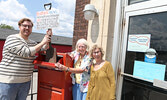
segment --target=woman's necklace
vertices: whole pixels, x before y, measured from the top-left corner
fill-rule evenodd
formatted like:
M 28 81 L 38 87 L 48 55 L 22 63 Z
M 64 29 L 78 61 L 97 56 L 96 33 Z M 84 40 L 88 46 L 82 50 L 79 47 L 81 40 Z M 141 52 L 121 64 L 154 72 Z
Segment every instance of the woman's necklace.
M 97 70 L 101 68 L 102 67 L 102 63 L 105 61 L 103 60 L 100 61 L 95 63 L 94 70 Z
M 104 60 L 101 60 L 95 63 L 96 65 L 100 65 Z

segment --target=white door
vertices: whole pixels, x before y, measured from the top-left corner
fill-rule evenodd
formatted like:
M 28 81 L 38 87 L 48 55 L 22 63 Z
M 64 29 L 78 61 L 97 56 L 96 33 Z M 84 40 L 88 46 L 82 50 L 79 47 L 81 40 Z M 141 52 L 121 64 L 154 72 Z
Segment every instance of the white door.
M 164 82 L 164 85 L 167 80 L 167 72 L 166 68 L 167 62 L 167 1 L 165 0 L 151 0 L 146 2 L 138 3 L 126 6 L 124 12 L 125 24 L 126 22 L 123 32 L 122 44 L 121 42 L 122 47 L 121 52 L 119 52 L 120 56 L 121 56 L 119 60 L 119 66 L 118 71 L 119 69 L 120 74 L 118 74 L 117 83 L 117 100 L 167 100 L 167 89 L 159 84 L 157 86 L 153 85 L 154 81 L 153 79 L 158 79 L 158 82 Z M 146 60 L 146 52 L 149 48 L 153 48 L 156 52 L 155 54 L 154 52 L 155 57 L 154 59 L 150 58 L 149 57 L 149 61 Z M 154 60 L 154 62 L 150 62 L 150 60 Z

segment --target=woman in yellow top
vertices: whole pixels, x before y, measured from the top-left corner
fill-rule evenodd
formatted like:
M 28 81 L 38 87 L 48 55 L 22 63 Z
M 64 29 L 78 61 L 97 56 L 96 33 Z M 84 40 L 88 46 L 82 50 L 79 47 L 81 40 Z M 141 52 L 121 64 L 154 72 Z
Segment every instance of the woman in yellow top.
M 104 54 L 104 52 L 102 48 L 96 45 L 94 45 L 91 50 L 90 52 L 91 56 L 95 61 L 95 63 L 91 66 L 90 79 L 86 100 L 115 100 L 115 78 L 113 69 L 111 63 L 102 59 Z

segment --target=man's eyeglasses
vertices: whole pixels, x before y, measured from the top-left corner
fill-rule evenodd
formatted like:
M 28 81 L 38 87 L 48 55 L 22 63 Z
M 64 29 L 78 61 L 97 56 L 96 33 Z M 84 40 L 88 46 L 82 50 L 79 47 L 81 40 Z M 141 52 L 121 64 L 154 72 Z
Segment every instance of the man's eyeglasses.
M 32 28 L 32 25 L 28 25 L 22 24 L 20 25 L 24 27 L 24 28 L 29 27 L 27 28 Z

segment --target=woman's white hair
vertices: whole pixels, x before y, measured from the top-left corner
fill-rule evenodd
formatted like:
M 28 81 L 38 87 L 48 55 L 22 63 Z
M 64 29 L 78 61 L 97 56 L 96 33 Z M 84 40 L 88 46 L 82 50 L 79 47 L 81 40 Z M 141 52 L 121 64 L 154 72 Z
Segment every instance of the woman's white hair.
M 78 40 L 76 44 L 76 48 L 75 46 L 77 52 L 78 50 L 78 44 L 82 43 L 86 46 L 86 50 L 88 53 L 89 49 L 89 46 L 87 40 L 86 40 L 83 38 L 82 38 Z

